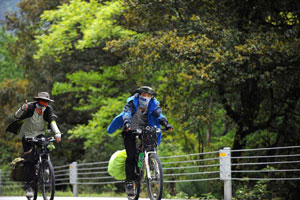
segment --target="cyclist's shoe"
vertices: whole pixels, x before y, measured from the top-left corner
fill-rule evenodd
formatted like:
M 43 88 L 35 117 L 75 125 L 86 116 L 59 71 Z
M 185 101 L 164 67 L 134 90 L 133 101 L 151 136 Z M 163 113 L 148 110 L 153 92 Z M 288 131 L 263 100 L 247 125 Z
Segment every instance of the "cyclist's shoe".
M 26 193 L 26 197 L 29 198 L 33 198 L 34 194 L 33 195 L 33 190 L 30 186 L 30 188 L 27 188 Z
M 126 187 L 126 192 L 128 196 L 134 196 L 135 195 L 134 188 L 134 183 L 132 181 L 128 181 L 127 183 L 126 181 L 126 185 L 125 189 Z

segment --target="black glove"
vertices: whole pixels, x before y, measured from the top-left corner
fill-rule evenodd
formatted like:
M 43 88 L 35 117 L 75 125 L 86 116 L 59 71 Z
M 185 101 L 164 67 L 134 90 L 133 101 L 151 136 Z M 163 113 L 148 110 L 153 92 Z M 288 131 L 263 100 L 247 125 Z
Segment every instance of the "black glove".
M 172 130 L 173 128 L 174 127 L 170 124 L 168 124 L 165 126 L 167 130 Z
M 165 120 L 166 121 L 163 121 L 162 125 L 166 127 L 167 130 L 172 130 L 173 128 L 174 127 L 170 124 Z
M 124 125 L 124 129 L 125 131 L 129 131 L 131 128 L 131 124 L 128 122 L 127 121 Z

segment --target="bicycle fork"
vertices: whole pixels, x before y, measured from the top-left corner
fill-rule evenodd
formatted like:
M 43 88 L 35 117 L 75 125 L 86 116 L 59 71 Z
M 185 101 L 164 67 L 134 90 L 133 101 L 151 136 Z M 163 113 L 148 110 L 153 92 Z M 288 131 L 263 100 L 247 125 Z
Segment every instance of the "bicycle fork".
M 151 152 L 145 152 L 145 162 L 147 174 L 147 177 L 150 181 L 152 179 L 150 171 L 149 156 L 150 154 L 154 154 L 157 152 L 153 151 Z

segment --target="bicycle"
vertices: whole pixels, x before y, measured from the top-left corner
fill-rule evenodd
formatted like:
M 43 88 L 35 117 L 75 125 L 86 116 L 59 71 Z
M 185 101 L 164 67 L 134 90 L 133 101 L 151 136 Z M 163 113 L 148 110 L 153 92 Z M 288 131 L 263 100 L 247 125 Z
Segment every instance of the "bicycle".
M 157 141 L 157 134 L 164 130 L 160 129 L 155 126 L 153 127 L 147 126 L 147 127 L 130 131 L 137 136 L 135 137 L 141 139 L 137 143 L 137 163 L 135 171 L 136 175 L 136 178 L 134 182 L 134 196 L 127 195 L 128 200 L 137 200 L 139 199 L 141 183 L 145 180 L 147 184 L 148 191 L 148 195 L 151 200 L 159 200 L 162 198 L 163 188 L 163 175 L 161 162 L 159 158 L 156 153 Z
M 35 176 L 33 180 L 33 185 L 34 195 L 33 200 L 37 200 L 38 189 L 40 186 L 43 197 L 44 200 L 53 200 L 55 192 L 55 180 L 54 169 L 50 159 L 50 155 L 48 147 L 50 143 L 56 140 L 53 136 L 48 138 L 44 136 L 41 137 L 35 137 L 28 139 L 30 141 L 36 143 L 37 149 L 35 157 L 37 158 L 37 163 L 35 166 Z M 26 198 L 29 200 L 32 198 Z

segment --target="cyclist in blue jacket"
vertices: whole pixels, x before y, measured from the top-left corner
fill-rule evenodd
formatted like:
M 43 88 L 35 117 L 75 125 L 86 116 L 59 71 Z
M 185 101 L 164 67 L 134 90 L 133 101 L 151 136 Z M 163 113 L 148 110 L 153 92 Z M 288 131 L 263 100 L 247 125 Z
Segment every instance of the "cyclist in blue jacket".
M 127 102 L 122 113 L 115 117 L 109 126 L 107 130 L 108 133 L 113 133 L 119 128 L 123 127 L 122 135 L 124 139 L 124 143 L 127 155 L 125 166 L 126 174 L 126 186 L 127 194 L 133 195 L 133 189 L 134 171 L 136 164 L 136 140 L 135 135 L 131 134 L 131 130 L 135 130 L 139 128 L 143 128 L 147 126 L 157 126 L 159 129 L 161 125 L 165 126 L 168 130 L 172 130 L 174 128 L 168 122 L 166 118 L 162 113 L 159 103 L 156 98 L 155 99 L 156 94 L 152 88 L 147 86 L 143 86 L 138 88 L 135 94 L 127 99 Z M 158 139 L 157 143 L 159 146 L 161 139 L 161 133 L 158 133 Z

